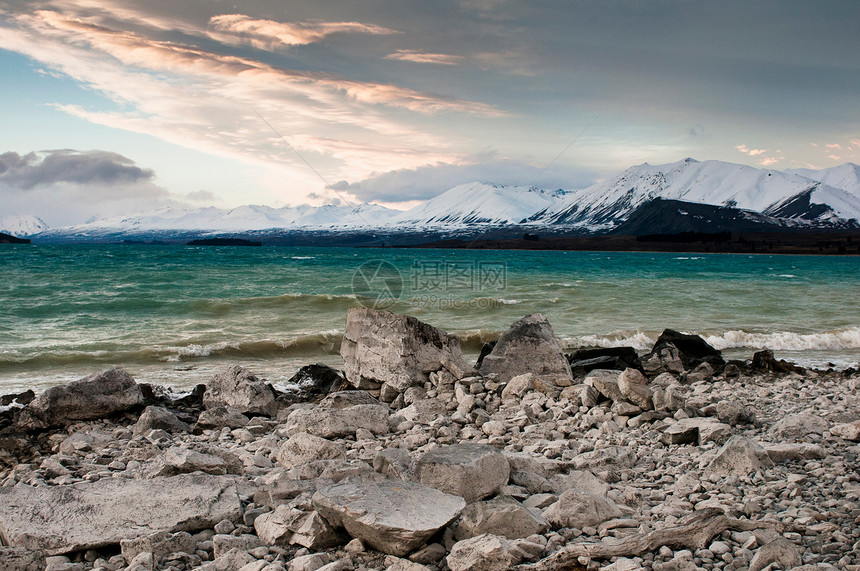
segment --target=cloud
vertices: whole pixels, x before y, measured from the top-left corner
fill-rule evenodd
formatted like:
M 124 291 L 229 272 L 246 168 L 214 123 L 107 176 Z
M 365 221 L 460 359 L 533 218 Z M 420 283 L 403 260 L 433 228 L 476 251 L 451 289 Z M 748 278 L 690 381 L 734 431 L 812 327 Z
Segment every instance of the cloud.
M 210 191 L 204 190 L 198 190 L 186 194 L 185 197 L 187 199 L 196 202 L 203 202 L 210 203 L 219 199 L 215 194 Z
M 766 158 L 761 161 L 761 165 L 766 166 L 772 166 L 779 163 L 782 159 L 781 159 L 774 157 L 770 157 Z
M 168 23 L 156 19 L 143 31 L 122 25 L 132 20 L 138 28 L 143 18 L 119 9 L 94 16 L 90 11 L 74 12 L 73 2 L 66 12 L 44 9 L 7 15 L 0 22 L 0 48 L 21 53 L 115 102 L 114 110 L 95 109 L 66 103 L 55 104 L 56 108 L 90 122 L 154 136 L 188 148 L 288 172 L 307 171 L 306 161 L 325 172 L 329 178 L 357 180 L 377 172 L 445 162 L 459 162 L 463 153 L 450 138 L 434 134 L 419 117 L 453 113 L 488 118 L 502 117 L 506 115 L 491 105 L 375 81 L 358 80 L 326 71 L 290 68 L 223 51 L 224 47 L 191 43 L 190 35 L 179 41 L 149 35 L 150 27 Z M 259 21 L 233 15 L 232 20 L 215 20 L 225 29 L 257 34 L 260 38 L 267 33 L 284 35 L 280 42 L 305 41 L 336 31 L 357 31 L 350 23 L 299 25 L 305 36 L 289 39 L 283 27 L 266 28 Z M 379 34 L 388 29 L 360 24 L 360 31 Z M 281 134 L 275 136 L 261 116 Z M 115 7 L 106 2 L 106 11 Z
M 739 152 L 746 154 L 753 157 L 763 154 L 768 151 L 764 149 L 749 149 L 746 145 L 742 144 L 735 147 Z
M 838 150 L 842 148 L 841 144 L 837 143 L 833 143 L 829 144 L 826 144 L 825 147 L 829 149 Z
M 841 158 L 841 156 L 831 154 L 827 157 L 835 161 L 839 161 Z
M 115 153 L 99 150 L 81 151 L 67 149 L 27 153 L 5 152 L 0 155 L 0 207 L 3 213 L 37 214 L 52 226 L 59 226 L 79 223 L 89 219 L 148 211 L 167 206 L 183 206 L 182 201 L 154 183 L 155 176 L 152 170 L 139 167 L 131 159 Z
M 103 151 L 53 150 L 38 154 L 33 152 L 23 155 L 13 152 L 0 153 L 0 182 L 10 186 L 25 189 L 62 183 L 70 183 L 78 185 L 123 185 L 151 181 L 154 177 L 153 171 L 136 166 L 133 161 L 119 154 Z
M 511 161 L 494 161 L 466 165 L 440 164 L 412 169 L 404 169 L 383 173 L 358 182 L 350 183 L 343 181 L 332 185 L 335 190 L 346 192 L 362 202 L 374 201 L 392 203 L 430 199 L 455 186 L 468 182 L 517 185 L 531 184 L 543 188 L 561 188 L 570 189 L 587 187 L 595 182 L 596 174 L 587 169 L 570 169 L 555 167 L 545 172 L 540 168 Z
M 231 44 L 248 45 L 265 50 L 270 50 L 285 46 L 305 45 L 317 42 L 335 33 L 360 33 L 378 35 L 385 35 L 398 33 L 385 27 L 354 22 L 281 22 L 265 19 L 256 19 L 240 14 L 229 14 L 212 17 L 208 22 L 213 31 L 210 35 L 214 38 Z
M 854 147 L 860 148 L 860 139 L 852 139 L 850 142 L 851 146 Z
M 436 53 L 431 53 L 418 50 L 404 49 L 398 49 L 397 51 L 386 56 L 385 59 L 421 63 L 444 65 L 457 65 L 463 61 L 463 57 L 455 55 Z

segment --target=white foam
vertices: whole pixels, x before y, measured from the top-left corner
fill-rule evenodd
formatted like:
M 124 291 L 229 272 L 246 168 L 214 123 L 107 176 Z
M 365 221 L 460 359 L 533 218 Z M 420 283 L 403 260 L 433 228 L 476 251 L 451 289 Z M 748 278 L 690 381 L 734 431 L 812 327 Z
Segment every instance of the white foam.
M 314 256 L 292 256 L 291 259 L 296 260 L 303 260 L 316 259 L 316 257 Z
M 512 299 L 508 299 L 499 298 L 499 299 L 495 300 L 503 305 L 514 305 L 523 303 L 522 300 Z
M 596 335 L 589 335 L 563 338 L 561 341 L 564 346 L 570 348 L 593 347 L 621 347 L 628 346 L 632 347 L 638 351 L 646 351 L 651 349 L 657 340 L 641 332 L 637 332 L 631 335 L 608 335 L 604 336 Z
M 752 333 L 741 330 L 730 331 L 719 335 L 713 335 L 705 337 L 706 341 L 715 348 L 719 350 L 734 348 L 767 349 L 785 351 L 832 350 L 856 349 L 860 347 L 860 327 L 852 327 L 844 330 L 831 332 L 806 334 L 791 332 Z

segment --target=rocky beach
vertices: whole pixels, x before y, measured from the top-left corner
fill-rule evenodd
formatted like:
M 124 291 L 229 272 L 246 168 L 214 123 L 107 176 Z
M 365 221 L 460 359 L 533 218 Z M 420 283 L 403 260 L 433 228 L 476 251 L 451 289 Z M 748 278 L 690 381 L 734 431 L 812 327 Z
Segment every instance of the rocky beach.
M 727 360 L 700 337 L 666 330 L 646 354 L 627 348 L 584 349 L 565 355 L 548 320 L 538 313 L 518 319 L 495 343 L 486 345 L 477 363 L 465 362 L 458 338 L 412 317 L 364 308 L 349 310 L 342 346 L 343 372 L 320 364 L 303 367 L 293 379 L 303 390 L 284 394 L 246 368 L 231 366 L 188 394 L 176 395 L 167 388 L 139 383 L 123 369 L 110 369 L 36 395 L 32 391 L 3 397 L 0 419 L 0 568 L 9 571 L 188 571 L 254 571 L 578 569 L 614 571 L 860 569 L 860 373 L 854 370 L 805 370 L 762 350 L 746 360 Z

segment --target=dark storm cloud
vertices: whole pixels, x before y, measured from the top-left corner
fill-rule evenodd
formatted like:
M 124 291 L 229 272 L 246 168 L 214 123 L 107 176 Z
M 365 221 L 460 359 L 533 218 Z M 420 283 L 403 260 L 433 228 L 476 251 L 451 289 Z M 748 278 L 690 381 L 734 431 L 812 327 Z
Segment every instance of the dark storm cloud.
M 29 189 L 61 183 L 69 183 L 79 185 L 124 185 L 150 181 L 155 177 L 152 170 L 140 168 L 131 160 L 119 154 L 103 151 L 52 150 L 41 153 L 30 153 L 23 155 L 13 152 L 0 153 L 0 182 L 12 187 L 23 189 Z

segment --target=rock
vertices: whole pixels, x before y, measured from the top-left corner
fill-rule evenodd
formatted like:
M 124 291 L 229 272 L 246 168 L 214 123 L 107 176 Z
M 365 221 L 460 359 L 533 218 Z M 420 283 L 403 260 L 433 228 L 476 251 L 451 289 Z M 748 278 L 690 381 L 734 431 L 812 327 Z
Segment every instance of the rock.
M 354 435 L 357 429 L 365 429 L 377 435 L 386 434 L 389 429 L 389 408 L 384 405 L 358 405 L 340 409 L 300 408 L 293 411 L 289 416 L 285 425 L 284 431 L 287 435 L 305 432 L 324 438 L 334 438 Z
M 596 348 L 580 349 L 567 356 L 569 362 L 574 375 L 582 377 L 593 369 L 612 369 L 622 371 L 627 368 L 641 369 L 641 364 L 636 350 L 632 347 L 610 347 L 608 348 Z
M 248 553 L 237 548 L 235 548 L 215 558 L 210 568 L 214 571 L 240 571 L 244 566 L 255 562 L 257 560 Z
M 260 538 L 254 535 L 248 534 L 239 534 L 217 533 L 212 537 L 213 547 L 213 554 L 216 559 L 229 552 L 235 550 L 246 552 L 250 551 L 261 546 Z
M 17 547 L 6 547 L 0 546 L 0 563 L 5 571 L 44 571 L 46 567 L 46 556 L 44 551 L 38 550 L 33 550 Z
M 254 414 L 272 417 L 276 415 L 277 411 L 276 395 L 269 385 L 255 376 L 246 369 L 240 366 L 235 366 L 214 375 L 208 384 L 203 399 L 203 403 L 206 409 L 216 408 L 222 406 L 230 406 L 244 414 Z
M 133 429 L 133 436 L 139 436 L 147 434 L 150 430 L 157 429 L 161 429 L 171 433 L 178 432 L 187 432 L 191 429 L 188 424 L 178 419 L 175 414 L 163 407 L 155 406 L 148 406 L 141 415 L 138 420 Z
M 630 468 L 635 464 L 637 456 L 635 452 L 628 447 L 610 446 L 605 448 L 583 453 L 576 456 L 572 459 L 573 467 L 577 470 L 593 470 L 605 468 L 620 469 L 625 469 Z
M 717 403 L 715 409 L 716 417 L 722 422 L 729 425 L 734 426 L 742 424 L 751 424 L 755 423 L 756 419 L 755 413 L 745 405 L 737 400 L 722 400 Z
M 570 489 L 562 494 L 558 501 L 545 510 L 544 515 L 554 528 L 572 528 L 581 529 L 585 527 L 595 527 L 607 520 L 621 517 L 622 513 L 614 503 L 603 497 L 574 489 Z
M 544 316 L 538 313 L 526 316 L 515 322 L 499 339 L 490 353 L 484 357 L 480 367 L 481 375 L 497 374 L 499 382 L 506 383 L 516 376 L 529 373 L 555 381 L 559 385 L 572 383 L 572 375 L 569 364 L 563 353 L 551 326 Z
M 400 557 L 413 551 L 424 543 L 441 528 L 445 526 L 457 517 L 466 505 L 463 499 L 413 482 L 386 481 L 377 483 L 343 483 L 321 489 L 313 497 L 313 505 L 333 527 L 344 527 L 350 535 L 383 552 Z
M 329 394 L 319 403 L 319 408 L 328 409 L 344 409 L 359 405 L 375 405 L 379 406 L 381 403 L 366 391 L 362 390 L 347 390 L 345 391 L 340 391 Z
M 128 564 L 141 553 L 150 552 L 156 557 L 164 557 L 172 553 L 179 552 L 193 553 L 196 549 L 197 542 L 188 532 L 180 532 L 173 534 L 166 531 L 160 531 L 156 533 L 119 541 L 123 559 Z
M 718 444 L 724 444 L 731 436 L 731 427 L 712 418 L 706 417 L 702 418 L 687 418 L 679 420 L 668 427 L 664 431 L 662 439 L 665 444 L 694 444 L 703 445 L 708 442 L 714 442 Z
M 726 364 L 720 352 L 711 346 L 699 336 L 680 333 L 666 328 L 657 340 L 652 350 L 642 361 L 643 368 L 648 372 L 681 372 L 694 369 L 702 363 L 708 363 L 715 372 L 722 372 Z M 654 367 L 655 359 L 658 366 Z
M 293 558 L 289 563 L 288 570 L 291 571 L 315 571 L 328 564 L 334 561 L 334 557 L 331 553 L 314 553 Z
M 705 381 L 710 381 L 713 379 L 715 371 L 711 365 L 707 362 L 701 362 L 692 370 L 684 375 L 684 380 L 686 384 L 692 384 Z
M 241 506 L 234 481 L 230 477 L 194 474 L 146 480 L 106 479 L 69 486 L 38 487 L 20 486 L 0 489 L 0 535 L 13 546 L 44 550 L 49 556 L 118 544 L 121 540 L 152 534 L 159 531 L 195 531 L 211 527 L 223 520 L 238 520 L 241 516 Z
M 743 436 L 737 435 L 730 438 L 728 442 L 724 445 L 706 468 L 704 472 L 725 475 L 745 476 L 756 471 L 773 466 L 772 461 L 763 447 L 756 442 Z
M 497 571 L 503 569 L 509 569 L 518 564 L 522 559 L 522 555 L 515 547 L 513 543 L 504 538 L 488 534 L 485 534 L 455 543 L 445 561 L 450 571 Z
M 654 408 L 651 389 L 647 385 L 647 380 L 643 374 L 639 370 L 632 368 L 627 368 L 618 376 L 617 385 L 623 397 L 628 401 L 638 406 L 644 410 L 649 410 Z
M 798 567 L 802 564 L 802 559 L 795 546 L 792 542 L 785 538 L 779 538 L 764 545 L 758 549 L 749 566 L 749 571 L 761 571 L 766 568 L 775 563 L 779 565 L 782 569 L 790 569 Z
M 200 413 L 197 423 L 197 428 L 204 429 L 222 428 L 226 427 L 232 429 L 245 427 L 250 421 L 248 417 L 243 414 L 238 410 L 230 406 L 219 406 L 204 411 Z
M 807 443 L 784 443 L 782 444 L 769 444 L 763 445 L 770 459 L 775 463 L 787 461 L 803 461 L 817 459 L 822 459 L 826 457 L 826 452 L 820 445 Z
M 341 444 L 307 433 L 301 432 L 293 435 L 280 446 L 277 456 L 277 460 L 280 465 L 288 469 L 318 460 L 346 458 L 346 450 Z
M 215 475 L 223 475 L 228 473 L 228 466 L 226 461 L 220 457 L 212 454 L 208 454 L 177 446 L 173 446 L 164 451 L 160 456 L 154 459 L 152 464 L 146 468 L 147 477 L 171 476 L 198 471 Z
M 36 395 L 33 390 L 29 389 L 21 393 L 3 395 L 0 398 L 0 406 L 8 406 L 14 403 L 22 405 L 26 405 L 34 400 Z
M 658 387 L 653 389 L 652 398 L 653 403 L 656 410 L 673 412 L 684 408 L 685 404 L 685 398 L 679 389 L 679 385 L 674 385 L 663 388 Z
M 770 433 L 775 437 L 781 440 L 800 440 L 805 438 L 811 434 L 816 434 L 820 435 L 827 431 L 829 426 L 826 420 L 815 414 L 807 413 L 800 413 L 785 416 L 772 426 Z
M 588 470 L 575 470 L 565 474 L 561 474 L 551 478 L 550 483 L 554 492 L 560 494 L 568 490 L 572 489 L 600 496 L 605 496 L 611 487 L 602 479 L 598 477 Z
M 585 385 L 594 387 L 602 396 L 613 401 L 623 401 L 625 398 L 618 385 L 619 371 L 603 370 L 598 369 L 592 371 L 585 377 L 584 382 Z
M 294 376 L 289 379 L 286 383 L 298 385 L 301 390 L 306 394 L 312 395 L 319 394 L 328 394 L 346 382 L 342 372 L 327 365 L 318 363 L 301 367 Z
M 414 468 L 414 463 L 412 458 L 408 451 L 402 448 L 389 448 L 379 452 L 374 458 L 373 463 L 373 467 L 376 472 L 387 476 L 404 480 L 411 480 Z
M 860 419 L 854 422 L 835 425 L 829 429 L 832 435 L 842 439 L 856 442 L 860 442 Z
M 463 498 L 470 503 L 495 494 L 500 488 L 508 483 L 510 472 L 510 467 L 506 458 L 492 446 L 468 443 L 441 446 L 424 454 L 415 464 L 413 479 L 425 485 Z
M 686 424 L 678 422 L 668 426 L 663 432 L 661 436 L 661 441 L 668 445 L 675 445 L 698 444 L 699 436 L 699 427 L 695 425 Z
M 47 428 L 53 426 L 64 426 L 78 421 L 99 419 L 141 407 L 143 403 L 143 395 L 139 386 L 127 371 L 120 369 L 110 369 L 103 372 L 94 374 L 69 384 L 52 387 L 40 395 L 22 410 L 20 422 L 25 428 Z
M 805 371 L 802 368 L 784 360 L 776 360 L 771 350 L 762 350 L 754 354 L 751 367 L 754 371 L 786 374 L 796 372 L 801 373 Z
M 266 545 L 277 545 L 298 544 L 308 548 L 316 550 L 329 548 L 343 543 L 343 539 L 317 511 L 305 512 L 285 504 L 276 507 L 274 511 L 260 516 L 254 521 L 254 527 L 261 541 Z
M 534 373 L 525 373 L 511 378 L 505 387 L 502 392 L 502 400 L 504 401 L 521 399 L 525 394 L 534 388 Z
M 427 379 L 426 371 L 441 363 L 442 359 L 447 359 L 454 363 L 462 363 L 463 359 L 459 341 L 456 337 L 420 321 L 413 317 L 365 308 L 354 308 L 349 310 L 340 353 L 344 359 L 346 379 L 356 388 L 377 388 L 384 383 L 400 392 L 415 384 L 423 384 Z M 469 368 L 463 363 L 463 369 Z
M 458 541 L 487 533 L 511 539 L 524 538 L 534 534 L 544 533 L 549 527 L 548 522 L 538 510 L 531 510 L 513 498 L 504 496 L 500 496 L 487 501 L 480 501 L 467 505 L 460 517 L 452 526 L 454 536 Z

